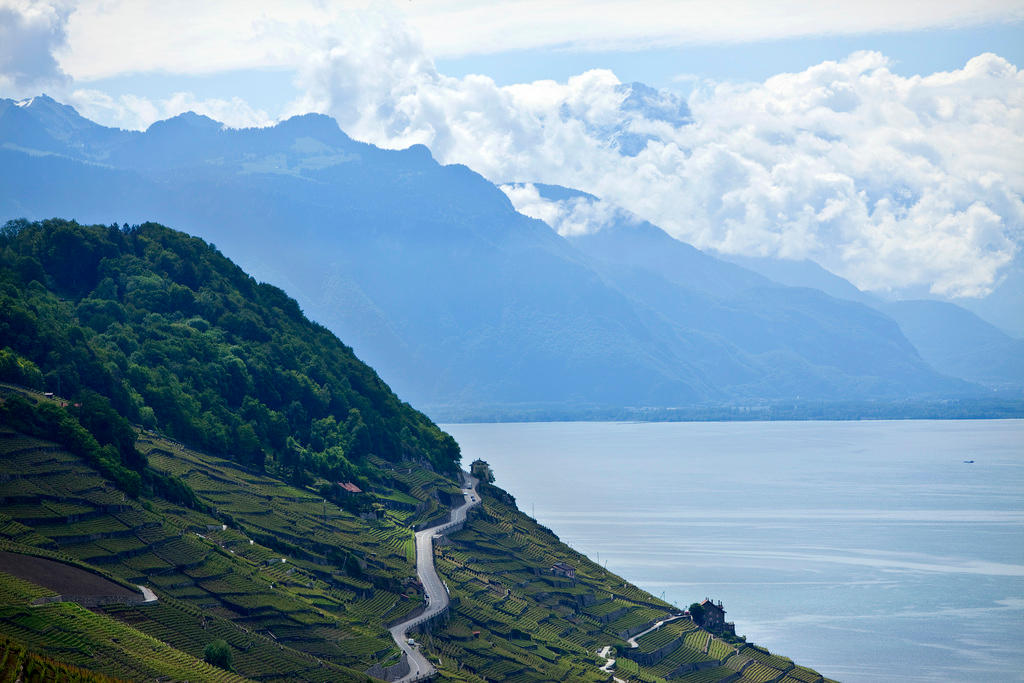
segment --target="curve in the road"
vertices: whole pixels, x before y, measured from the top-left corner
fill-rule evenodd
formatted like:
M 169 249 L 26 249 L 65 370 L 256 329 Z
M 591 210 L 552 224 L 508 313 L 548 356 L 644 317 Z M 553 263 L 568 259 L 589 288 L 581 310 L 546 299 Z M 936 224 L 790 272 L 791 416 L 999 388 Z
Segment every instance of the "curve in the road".
M 685 616 L 680 614 L 671 616 L 657 622 L 647 629 L 627 639 L 627 642 L 630 646 L 630 648 L 638 648 L 639 646 L 637 640 L 642 637 L 658 629 L 666 623 L 683 618 Z
M 433 553 L 433 539 L 448 532 L 465 522 L 468 510 L 481 503 L 476 489 L 478 481 L 467 473 L 463 472 L 464 483 L 463 487 L 464 503 L 451 511 L 450 521 L 416 532 L 415 537 L 417 575 L 424 589 L 427 608 L 423 613 L 392 626 L 389 630 L 397 645 L 408 658 L 409 672 L 401 678 L 397 679 L 395 683 L 411 683 L 428 679 L 436 675 L 436 670 L 416 646 L 409 643 L 408 632 L 416 626 L 433 618 L 449 607 L 448 591 L 436 571 Z

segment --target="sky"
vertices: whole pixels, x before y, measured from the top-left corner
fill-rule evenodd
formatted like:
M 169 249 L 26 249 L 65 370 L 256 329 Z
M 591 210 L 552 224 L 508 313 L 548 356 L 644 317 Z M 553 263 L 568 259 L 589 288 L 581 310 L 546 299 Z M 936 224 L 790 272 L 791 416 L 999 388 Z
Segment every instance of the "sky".
M 235 127 L 269 125 L 290 115 L 312 111 L 330 114 L 351 136 L 388 148 L 424 143 L 441 163 L 463 163 L 505 188 L 516 207 L 564 230 L 599 230 L 605 218 L 620 211 L 653 222 L 684 241 L 725 253 L 814 260 L 865 289 L 883 293 L 919 292 L 952 299 L 986 296 L 1022 257 L 1024 220 L 1024 0 L 862 0 L 856 3 L 801 0 L 668 0 L 625 2 L 570 0 L 403 0 L 387 3 L 127 0 L 68 1 L 0 0 L 0 97 L 22 98 L 45 92 L 102 124 L 142 130 L 155 121 L 192 109 Z M 594 193 L 608 206 L 546 206 L 529 182 L 562 184 Z

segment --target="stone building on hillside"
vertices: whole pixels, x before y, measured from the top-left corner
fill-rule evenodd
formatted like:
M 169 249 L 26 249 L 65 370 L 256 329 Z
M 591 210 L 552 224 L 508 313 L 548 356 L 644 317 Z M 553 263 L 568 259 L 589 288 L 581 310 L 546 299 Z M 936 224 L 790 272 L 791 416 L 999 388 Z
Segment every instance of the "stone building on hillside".
M 725 631 L 735 633 L 735 627 L 733 623 L 725 621 L 725 611 L 722 603 L 720 600 L 716 603 L 708 598 L 705 598 L 700 604 L 703 609 L 703 620 L 701 625 L 708 630 L 719 632 Z
M 720 630 L 724 628 L 725 620 L 725 611 L 721 601 L 715 602 L 707 598 L 700 603 L 704 611 L 702 625 L 709 630 Z
M 575 581 L 575 568 L 564 562 L 559 561 L 552 565 L 550 569 L 551 574 L 557 576 L 561 576 Z

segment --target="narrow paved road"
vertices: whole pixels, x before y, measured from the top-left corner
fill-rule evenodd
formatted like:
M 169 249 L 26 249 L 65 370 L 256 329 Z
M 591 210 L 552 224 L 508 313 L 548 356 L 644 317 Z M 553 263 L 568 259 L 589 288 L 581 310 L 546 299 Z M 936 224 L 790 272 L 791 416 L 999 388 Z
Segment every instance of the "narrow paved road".
M 468 510 L 481 502 L 476 489 L 478 481 L 467 473 L 463 472 L 464 483 L 463 490 L 465 502 L 458 507 L 452 509 L 450 521 L 415 533 L 416 561 L 417 575 L 425 590 L 427 609 L 421 614 L 392 627 L 390 631 L 398 647 L 407 654 L 410 667 L 410 672 L 395 683 L 408 683 L 425 679 L 435 674 L 435 669 L 420 651 L 419 647 L 408 643 L 408 632 L 412 628 L 436 615 L 448 607 L 449 601 L 448 591 L 435 570 L 433 551 L 433 538 L 448 532 L 451 528 L 465 521 Z
M 631 648 L 637 648 L 640 646 L 636 640 L 658 629 L 666 623 L 683 618 L 683 615 L 674 615 L 657 622 L 649 628 L 628 639 L 627 640 Z

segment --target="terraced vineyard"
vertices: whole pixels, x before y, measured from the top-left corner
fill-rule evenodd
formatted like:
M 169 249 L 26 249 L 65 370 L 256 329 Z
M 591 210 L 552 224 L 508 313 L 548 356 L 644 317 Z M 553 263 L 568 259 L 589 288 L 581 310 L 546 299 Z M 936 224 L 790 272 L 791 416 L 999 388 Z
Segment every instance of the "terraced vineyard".
M 40 681 L 66 681 L 70 683 L 118 683 L 123 679 L 117 679 L 83 668 L 60 662 L 27 648 L 23 645 L 4 637 L 0 637 L 0 683 L 14 683 L 18 681 L 33 683 Z
M 18 657 L 22 659 L 21 668 L 26 669 L 36 666 L 44 669 L 47 662 L 34 662 L 25 653 L 43 653 L 55 663 L 49 667 L 61 676 L 52 680 L 73 680 L 76 667 L 98 671 L 108 677 L 130 680 L 164 677 L 229 683 L 244 680 L 235 674 L 218 669 L 104 614 L 91 612 L 69 601 L 33 606 L 32 601 L 49 593 L 28 582 L 0 571 L 0 592 L 3 598 L 0 608 L 0 643 L 8 649 L 5 665 L 13 668 Z
M 673 606 L 633 586 L 562 544 L 552 532 L 518 511 L 506 494 L 493 487 L 481 487 L 483 506 L 472 512 L 465 529 L 450 536 L 436 548 L 436 562 L 453 595 L 451 622 L 444 628 L 421 638 L 446 681 L 608 681 L 608 675 L 598 670 L 602 662 L 595 654 L 609 644 L 618 651 L 615 677 L 629 681 L 716 681 L 737 678 L 746 661 L 753 677 L 768 674 L 755 666 L 772 668 L 772 680 L 782 680 L 793 663 L 746 645 L 741 639 L 731 643 L 697 627 L 688 617 L 671 621 L 637 639 L 638 648 L 630 648 L 627 638 L 678 612 Z M 551 570 L 556 562 L 564 562 L 575 568 L 575 579 L 555 575 Z M 819 681 L 825 681 L 818 673 L 803 669 Z
M 156 603 L 107 605 L 91 612 L 66 601 L 33 608 L 29 602 L 52 595 L 52 591 L 0 572 L 0 634 L 27 651 L 39 651 L 63 665 L 84 667 L 113 678 L 187 677 L 191 680 L 356 680 L 373 664 L 394 665 L 399 655 L 384 626 L 422 604 L 408 548 L 412 527 L 438 515 L 459 489 L 449 480 L 397 464 L 375 498 L 398 503 L 375 505 L 376 514 L 364 518 L 328 502 L 311 490 L 295 488 L 229 461 L 194 451 L 152 433 L 142 433 L 137 444 L 153 468 L 184 480 L 209 508 L 205 513 L 157 498 L 141 501 L 128 498 L 78 458 L 48 442 L 0 429 L 3 477 L 0 481 L 0 550 L 40 555 L 99 572 L 124 586 L 147 585 L 160 597 Z M 436 545 L 436 563 L 452 594 L 451 618 L 442 629 L 418 637 L 446 681 L 607 681 L 596 652 L 606 645 L 618 651 L 616 677 L 629 681 L 780 681 L 823 682 L 817 673 L 740 641 L 726 641 L 695 626 L 688 618 L 676 619 L 639 637 L 633 649 L 627 640 L 679 610 L 629 584 L 559 542 L 551 532 L 519 512 L 499 488 L 483 487 L 483 506 L 473 511 L 465 528 Z M 235 675 L 201 663 L 205 646 L 221 638 L 232 648 Z M 558 561 L 575 568 L 574 579 L 551 572 Z
M 0 485 L 0 538 L 3 549 L 47 555 L 98 570 L 128 585 L 149 585 L 161 598 L 156 604 L 104 608 L 104 614 L 196 658 L 213 638 L 222 638 L 232 645 L 236 671 L 249 678 L 272 679 L 277 672 L 301 673 L 308 680 L 348 680 L 377 662 L 392 663 L 399 655 L 383 625 L 422 604 L 413 567 L 404 553 L 410 525 L 418 520 L 416 511 L 384 509 L 379 519 L 365 519 L 341 509 L 309 491 L 287 486 L 269 476 L 254 474 L 229 461 L 203 455 L 151 434 L 142 435 L 138 443 L 156 469 L 175 474 L 190 484 L 213 511 L 205 514 L 157 499 L 140 502 L 128 498 L 79 459 L 49 443 L 9 431 L 0 431 L 0 453 L 4 475 Z M 29 638 L 18 625 L 23 615 L 13 612 L 0 621 L 0 633 Z M 119 669 L 108 668 L 109 676 L 127 675 Z M 421 494 L 430 490 L 421 484 L 413 489 Z M 54 607 L 54 621 L 63 614 Z

